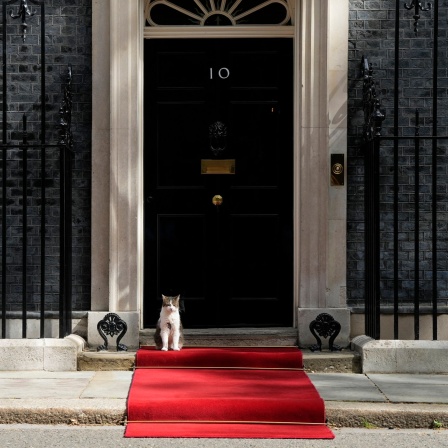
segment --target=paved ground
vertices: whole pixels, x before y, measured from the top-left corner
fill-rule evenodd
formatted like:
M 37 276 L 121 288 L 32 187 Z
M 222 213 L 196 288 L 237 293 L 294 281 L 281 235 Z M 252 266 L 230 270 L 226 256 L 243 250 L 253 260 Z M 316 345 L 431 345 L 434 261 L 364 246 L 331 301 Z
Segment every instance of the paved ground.
M 54 426 L 42 425 L 0 425 L 0 447 L 5 448 L 111 448 L 257 448 L 376 448 L 384 446 L 396 448 L 431 448 L 448 447 L 448 431 L 440 430 L 375 430 L 344 428 L 334 430 L 335 440 L 314 440 L 224 439 L 123 439 L 124 428 L 115 426 L 84 426 L 72 427 L 61 425 Z
M 349 374 L 314 373 L 309 376 L 325 401 L 329 424 L 338 427 L 366 427 L 375 426 L 389 428 L 428 428 L 439 424 L 448 429 L 448 375 L 377 374 L 373 375 Z M 126 400 L 133 372 L 129 371 L 75 372 L 55 372 L 33 371 L 31 372 L 0 372 L 0 423 L 81 424 L 122 424 L 126 417 Z

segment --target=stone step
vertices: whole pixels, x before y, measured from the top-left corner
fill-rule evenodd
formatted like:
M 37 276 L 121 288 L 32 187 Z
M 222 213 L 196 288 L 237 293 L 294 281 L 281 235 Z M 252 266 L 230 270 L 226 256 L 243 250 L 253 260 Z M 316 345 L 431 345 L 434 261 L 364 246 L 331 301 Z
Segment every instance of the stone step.
M 99 352 L 95 351 L 83 351 L 78 356 L 78 360 L 77 371 L 126 371 L 134 369 L 135 361 L 135 352 L 129 352 L 103 351 Z
M 297 345 L 297 330 L 293 328 L 285 327 L 279 328 L 232 328 L 192 329 L 184 330 L 184 335 L 185 345 L 192 346 L 292 346 Z M 154 329 L 145 329 L 140 332 L 140 345 L 154 345 Z
M 227 329 L 202 329 L 186 330 L 184 336 L 186 346 L 297 346 L 297 330 L 293 328 L 265 328 L 261 329 L 251 328 L 241 328 Z M 345 373 L 361 373 L 360 357 L 357 353 L 349 351 L 333 352 L 326 351 L 313 353 L 307 349 L 303 349 L 305 369 L 310 372 Z M 94 371 L 111 370 L 132 370 L 135 362 L 135 352 L 117 352 L 112 349 L 107 352 L 85 351 L 78 355 L 78 370 Z M 140 345 L 154 345 L 154 329 L 148 329 L 140 331 Z
M 335 353 L 327 352 L 313 353 L 304 351 L 304 366 L 306 371 L 310 373 L 361 373 L 361 359 L 359 355 L 351 351 L 333 352 Z M 83 371 L 110 371 L 117 370 L 122 371 L 133 370 L 135 361 L 135 352 L 92 352 L 86 351 L 78 354 L 78 370 Z
M 344 350 L 340 352 L 335 352 L 325 351 L 313 353 L 308 351 L 303 350 L 304 367 L 307 372 L 312 373 L 362 373 L 361 357 L 355 352 L 348 350 Z

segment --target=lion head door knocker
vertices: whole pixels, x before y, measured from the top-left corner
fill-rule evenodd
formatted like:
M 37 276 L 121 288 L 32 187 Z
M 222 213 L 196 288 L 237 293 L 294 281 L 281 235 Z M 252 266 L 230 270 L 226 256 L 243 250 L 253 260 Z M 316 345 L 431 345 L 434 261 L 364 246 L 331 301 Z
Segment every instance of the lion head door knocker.
M 223 122 L 217 121 L 209 126 L 209 132 L 210 148 L 213 154 L 217 156 L 226 149 L 227 141 L 227 127 Z

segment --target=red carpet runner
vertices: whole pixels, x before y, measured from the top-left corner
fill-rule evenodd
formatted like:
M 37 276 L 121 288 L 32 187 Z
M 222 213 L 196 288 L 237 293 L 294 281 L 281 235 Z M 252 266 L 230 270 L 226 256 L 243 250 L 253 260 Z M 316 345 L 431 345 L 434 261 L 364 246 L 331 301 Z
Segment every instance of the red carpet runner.
M 178 352 L 162 352 L 149 347 L 138 350 L 136 358 L 136 367 L 128 399 L 128 423 L 124 437 L 241 438 L 306 438 L 333 439 L 334 435 L 325 423 L 325 410 L 323 401 L 303 370 L 302 353 L 296 348 L 290 347 L 268 348 L 243 347 L 221 348 L 203 348 L 187 347 Z

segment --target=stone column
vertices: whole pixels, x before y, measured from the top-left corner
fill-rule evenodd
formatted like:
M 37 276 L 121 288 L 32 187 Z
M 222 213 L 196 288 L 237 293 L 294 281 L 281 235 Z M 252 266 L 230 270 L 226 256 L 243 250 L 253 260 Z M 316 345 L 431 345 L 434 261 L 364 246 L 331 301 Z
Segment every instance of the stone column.
M 96 14 L 109 14 L 109 33 L 101 37 L 104 51 L 106 47 L 105 40 L 109 37 L 110 79 L 110 100 L 109 137 L 110 159 L 109 171 L 103 166 L 106 179 L 109 174 L 108 218 L 109 222 L 108 311 L 116 313 L 128 324 L 128 332 L 122 342 L 131 347 L 137 347 L 140 322 L 140 307 L 142 292 L 143 239 L 142 136 L 142 80 L 143 6 L 140 0 L 105 0 L 96 2 Z M 101 342 L 96 331 L 97 322 L 105 317 L 105 312 L 89 313 L 89 342 L 93 345 Z M 96 299 L 95 306 L 104 308 L 104 299 Z M 97 204 L 93 203 L 94 216 L 99 216 L 96 210 Z M 94 102 L 96 113 L 100 113 L 98 105 Z M 102 216 L 102 225 L 107 221 L 107 216 Z M 99 276 L 105 290 L 104 277 Z M 103 23 L 103 33 L 107 28 L 107 23 Z M 95 250 L 98 256 L 105 258 L 105 254 L 100 254 Z M 105 114 L 108 111 L 106 102 Z M 101 92 L 104 86 L 99 86 Z
M 140 0 L 110 0 L 111 16 L 111 70 L 110 74 L 111 82 L 110 99 L 111 103 L 110 160 L 110 246 L 109 310 L 114 311 L 139 311 L 140 305 L 142 282 L 141 268 L 143 257 L 142 220 L 143 204 L 142 172 L 143 168 L 142 157 L 142 84 L 141 73 L 143 34 L 142 11 L 140 7 Z
M 92 218 L 91 295 L 91 311 L 107 311 L 109 307 L 109 263 L 107 254 L 109 253 L 110 199 L 110 74 L 110 2 L 106 0 L 94 0 L 92 4 L 92 97 L 92 203 L 91 210 Z
M 296 153 L 296 202 L 296 233 L 298 313 L 299 345 L 306 346 L 316 342 L 309 329 L 309 324 L 321 313 L 328 313 L 341 323 L 343 331 L 335 343 L 347 346 L 350 327 L 350 314 L 346 307 L 346 188 L 330 186 L 330 154 L 335 153 L 346 154 L 346 141 L 348 38 L 348 0 L 302 0 L 296 14 L 296 44 L 298 48 L 296 61 L 298 106 L 295 129 Z

